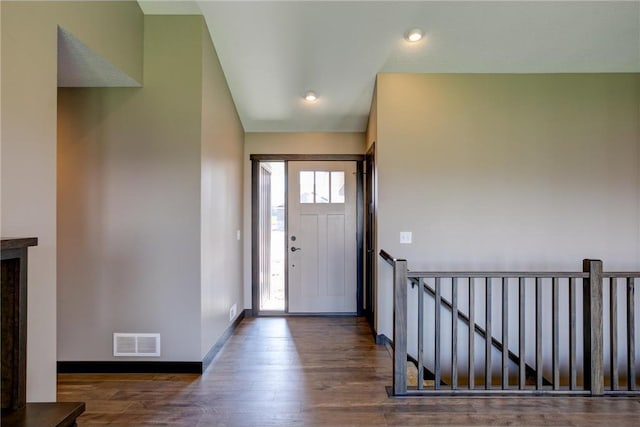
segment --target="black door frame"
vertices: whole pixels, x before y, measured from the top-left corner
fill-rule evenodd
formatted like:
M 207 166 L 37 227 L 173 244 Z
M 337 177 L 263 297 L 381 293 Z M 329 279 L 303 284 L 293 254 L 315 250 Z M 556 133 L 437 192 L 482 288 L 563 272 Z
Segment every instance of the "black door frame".
M 374 141 L 365 156 L 365 220 L 365 264 L 366 272 L 364 280 L 365 294 L 365 306 L 364 313 L 372 330 L 375 330 L 376 295 L 375 291 L 376 275 L 376 217 L 377 213 L 376 208 L 376 204 L 375 145 Z
M 363 278 L 364 210 L 363 171 L 365 156 L 356 154 L 329 155 L 325 154 L 251 154 L 249 159 L 252 163 L 251 184 L 251 229 L 252 287 L 252 316 L 257 316 L 273 314 L 288 316 L 288 301 L 285 301 L 285 311 L 274 313 L 260 311 L 259 285 L 259 261 L 260 257 L 259 248 L 259 172 L 260 162 L 273 161 L 285 161 L 285 232 L 288 236 L 288 223 L 286 202 L 288 189 L 287 184 L 287 177 L 288 169 L 286 164 L 290 161 L 355 161 L 357 166 L 356 179 L 356 199 L 357 267 L 357 315 L 361 316 L 363 312 Z M 288 300 L 288 278 L 285 276 L 285 299 Z M 288 264 L 287 254 L 284 261 Z

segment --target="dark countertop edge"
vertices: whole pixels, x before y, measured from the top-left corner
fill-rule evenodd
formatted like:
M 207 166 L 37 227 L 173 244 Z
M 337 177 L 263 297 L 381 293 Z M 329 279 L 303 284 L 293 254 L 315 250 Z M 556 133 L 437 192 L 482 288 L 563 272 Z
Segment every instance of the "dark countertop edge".
M 81 415 L 85 412 L 86 408 L 86 406 L 84 402 L 58 402 L 58 404 L 62 403 L 66 403 L 71 405 L 75 405 L 75 407 L 72 412 L 69 413 L 63 422 L 69 424 L 74 421 Z
M 34 237 L 27 238 L 1 238 L 1 250 L 19 249 L 24 248 L 31 246 L 37 246 L 38 242 L 38 238 Z
M 9 410 L 3 409 L 2 418 L 2 423 L 12 427 L 16 426 L 39 427 L 49 427 L 70 426 L 85 411 L 86 407 L 84 402 L 50 402 L 45 403 L 27 403 L 25 407 L 15 410 Z

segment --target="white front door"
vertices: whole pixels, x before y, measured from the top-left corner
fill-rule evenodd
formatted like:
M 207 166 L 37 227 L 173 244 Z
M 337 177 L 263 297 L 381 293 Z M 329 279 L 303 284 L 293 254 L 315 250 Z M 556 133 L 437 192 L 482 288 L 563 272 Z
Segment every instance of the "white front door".
M 288 166 L 288 234 L 287 239 L 288 261 L 288 312 L 293 313 L 355 313 L 357 309 L 356 297 L 357 287 L 356 183 L 356 163 L 352 161 L 343 162 L 335 161 L 289 161 Z

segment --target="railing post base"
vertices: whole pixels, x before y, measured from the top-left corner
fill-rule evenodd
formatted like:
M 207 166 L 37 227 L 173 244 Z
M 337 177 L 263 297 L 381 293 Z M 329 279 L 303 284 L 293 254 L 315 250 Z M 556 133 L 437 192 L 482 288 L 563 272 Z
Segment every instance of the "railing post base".
M 394 280 L 393 284 L 394 306 L 394 330 L 393 334 L 394 344 L 393 373 L 393 396 L 400 396 L 406 395 L 407 389 L 407 290 L 407 260 L 398 259 L 393 261 L 393 268 Z
M 603 268 L 602 261 L 598 260 L 584 259 L 583 264 L 583 271 L 589 273 L 589 277 L 583 280 L 583 323 L 584 357 L 584 389 L 590 392 L 592 396 L 600 396 L 604 394 L 603 348 Z

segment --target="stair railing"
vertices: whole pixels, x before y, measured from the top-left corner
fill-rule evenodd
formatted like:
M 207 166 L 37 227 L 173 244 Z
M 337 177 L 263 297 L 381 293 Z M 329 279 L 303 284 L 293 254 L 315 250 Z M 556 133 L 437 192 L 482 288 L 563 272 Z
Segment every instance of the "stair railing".
M 455 318 L 461 321 L 469 327 L 471 324 L 469 318 L 464 312 L 459 310 L 456 303 L 456 307 L 454 310 L 454 305 L 444 297 L 441 296 L 441 302 L 442 306 L 450 311 L 452 315 L 452 323 Z M 424 291 L 432 297 L 436 298 L 436 293 L 434 289 L 419 279 L 412 278 L 410 279 L 412 287 L 417 286 L 422 282 Z M 500 352 L 504 352 L 504 347 L 501 341 L 492 335 L 491 342 L 493 348 Z M 473 328 L 476 334 L 483 339 L 486 339 L 486 332 L 484 328 L 477 323 L 473 323 Z M 536 370 L 525 362 L 525 371 L 526 379 L 536 378 Z M 512 351 L 507 348 L 507 354 L 510 361 L 518 365 L 520 364 L 520 357 Z M 544 385 L 553 385 L 548 379 L 543 376 L 542 379 Z M 451 325 L 455 329 L 457 326 Z
M 583 272 L 420 272 L 407 270 L 407 260 L 395 258 L 382 250 L 380 256 L 393 267 L 394 285 L 394 347 L 392 395 L 510 395 L 517 394 L 548 395 L 559 394 L 572 395 L 635 394 L 637 389 L 635 347 L 635 312 L 634 291 L 640 272 L 603 273 L 601 260 L 583 260 Z M 416 387 L 407 385 L 408 331 L 408 284 L 420 284 L 417 305 L 417 361 L 418 375 Z M 443 309 L 451 311 L 450 370 L 447 381 L 443 381 L 442 359 Z M 626 287 L 625 309 L 627 325 L 618 325 L 618 290 L 621 281 Z M 477 336 L 484 340 L 484 351 L 478 355 L 484 362 L 478 379 L 476 373 L 477 361 L 475 343 Z M 603 280 L 608 279 L 609 319 L 603 319 Z M 568 326 L 561 331 L 568 337 L 568 350 L 561 360 L 560 340 L 561 324 Z M 551 339 L 544 333 L 543 316 L 547 310 L 551 312 Z M 424 385 L 425 361 L 430 361 L 434 379 L 431 384 Z M 466 324 L 468 339 L 465 347 L 460 345 L 459 321 Z M 533 346 L 535 354 L 527 354 L 527 330 L 535 329 Z M 476 304 L 484 308 L 484 328 L 476 324 Z M 619 343 L 626 348 L 625 367 L 619 368 Z M 425 347 L 425 326 L 433 333 L 433 342 Z M 467 307 L 459 305 L 459 293 L 467 290 Z M 432 298 L 435 310 L 425 310 L 425 295 Z M 604 326 L 607 330 L 609 351 L 604 360 Z M 500 356 L 496 363 L 501 367 L 494 372 L 492 352 L 497 351 Z M 576 345 L 582 337 L 583 351 L 580 359 Z M 501 318 L 496 327 L 498 339 L 494 334 L 493 317 Z M 518 332 L 513 344 L 509 343 L 510 332 Z M 459 355 L 467 358 L 466 366 L 461 366 Z M 451 302 L 443 297 L 443 289 L 451 295 Z M 545 303 L 549 293 L 551 297 L 550 311 Z M 578 309 L 576 302 L 582 296 L 582 308 Z M 517 300 L 516 308 L 510 306 L 510 299 Z M 545 359 L 551 361 L 550 369 L 544 366 Z M 582 320 L 581 337 L 578 328 L 578 320 Z M 532 366 L 527 365 L 527 356 L 534 361 Z M 510 372 L 510 364 L 516 364 L 515 372 Z M 529 311 L 533 312 L 533 320 L 525 315 Z M 492 305 L 498 306 L 499 313 L 493 312 Z M 607 363 L 610 371 L 605 375 L 604 368 Z M 582 288 L 578 288 L 578 280 L 582 278 Z M 550 372 L 549 381 L 542 375 Z M 484 298 L 476 299 L 476 294 L 483 294 Z M 625 340 L 619 341 L 619 335 L 625 335 Z M 425 350 L 430 350 L 429 357 L 425 357 Z M 529 295 L 534 294 L 532 305 Z M 533 325 L 527 329 L 527 324 L 532 321 Z

